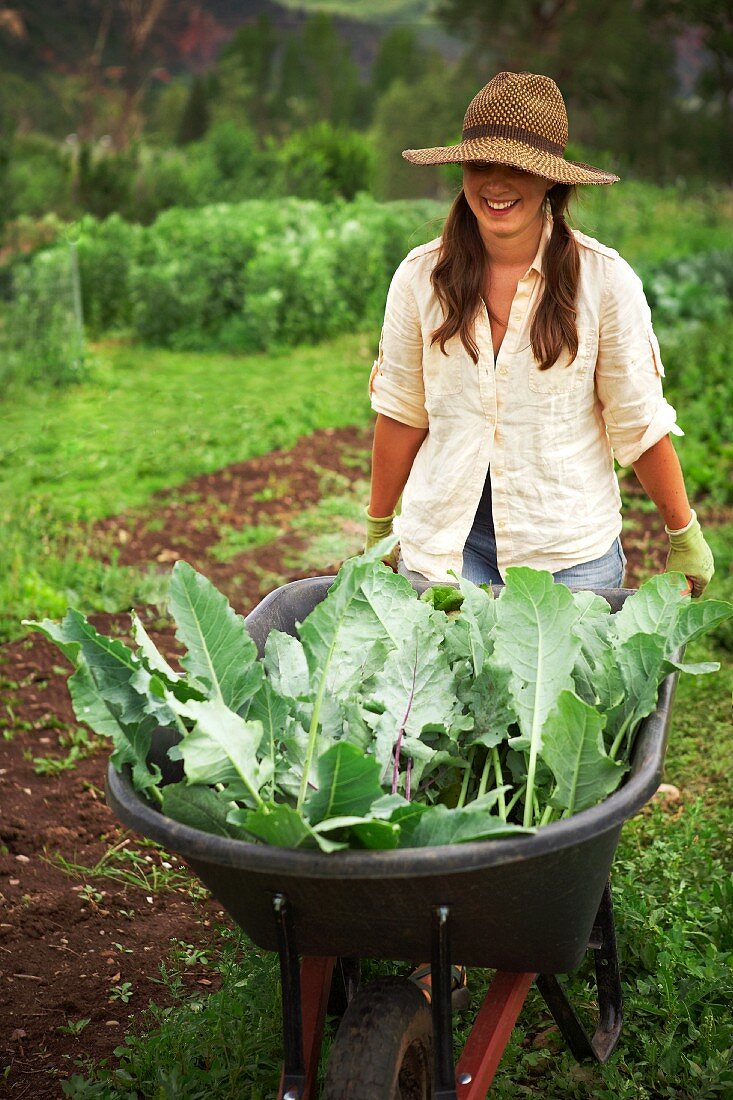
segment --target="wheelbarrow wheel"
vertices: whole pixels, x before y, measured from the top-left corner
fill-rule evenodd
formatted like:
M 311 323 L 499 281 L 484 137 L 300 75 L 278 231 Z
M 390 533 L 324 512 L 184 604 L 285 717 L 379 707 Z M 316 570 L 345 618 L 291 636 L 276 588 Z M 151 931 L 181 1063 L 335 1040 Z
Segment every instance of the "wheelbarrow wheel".
M 430 1100 L 432 1085 L 432 1025 L 431 1012 L 426 999 L 413 983 L 404 978 L 383 978 L 372 982 L 355 996 L 347 1008 L 331 1049 L 325 1081 L 324 1100 Z

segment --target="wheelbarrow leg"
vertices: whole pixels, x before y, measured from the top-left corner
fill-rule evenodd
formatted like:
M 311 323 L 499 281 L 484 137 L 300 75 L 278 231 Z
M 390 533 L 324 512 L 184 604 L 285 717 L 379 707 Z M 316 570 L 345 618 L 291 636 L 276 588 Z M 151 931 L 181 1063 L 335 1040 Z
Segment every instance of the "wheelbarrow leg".
M 555 975 L 540 975 L 537 979 L 537 986 L 549 1008 L 571 1051 L 578 1061 L 590 1059 L 605 1063 L 615 1048 L 621 1032 L 623 1003 L 610 886 L 607 882 L 599 908 L 590 945 L 594 952 L 599 1011 L 599 1023 L 591 1039 Z
M 327 1006 L 335 957 L 305 957 L 299 968 L 292 914 L 284 895 L 276 895 L 273 902 L 276 917 L 282 990 L 283 1038 L 284 1066 L 277 1100 L 314 1100 L 318 1066 Z
M 497 972 L 492 980 L 457 1065 L 456 1074 L 458 1100 L 484 1100 L 527 995 L 536 977 L 534 973 Z
M 433 1029 L 434 1071 L 434 1100 L 457 1100 L 452 1044 L 451 965 L 449 923 L 450 911 L 448 906 L 442 905 L 434 909 L 431 952 L 431 998 Z

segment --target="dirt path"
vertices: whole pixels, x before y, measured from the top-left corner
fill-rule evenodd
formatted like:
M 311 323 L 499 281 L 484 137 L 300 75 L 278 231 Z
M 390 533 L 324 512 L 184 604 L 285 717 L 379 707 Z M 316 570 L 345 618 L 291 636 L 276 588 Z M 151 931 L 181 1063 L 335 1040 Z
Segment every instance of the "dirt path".
M 57 650 L 37 634 L 2 647 L 0 692 L 5 734 L 0 743 L 0 899 L 0 1048 L 6 1068 L 0 1095 L 12 1097 L 61 1097 L 60 1079 L 76 1072 L 75 1059 L 109 1057 L 127 1030 L 128 1017 L 166 994 L 156 982 L 160 960 L 178 956 L 186 987 L 211 984 L 200 967 L 180 963 L 186 948 L 171 951 L 171 943 L 207 945 L 221 912 L 202 890 L 197 901 L 191 901 L 191 880 L 177 861 L 119 827 L 103 800 L 107 747 L 79 734 L 65 683 L 69 671 Z M 300 576 L 334 573 L 341 562 L 320 560 L 318 570 L 296 565 L 307 536 L 293 531 L 293 518 L 320 503 L 325 473 L 337 478 L 342 487 L 354 486 L 368 474 L 370 434 L 355 428 L 320 432 L 303 439 L 290 452 L 276 452 L 193 480 L 160 496 L 145 511 L 116 517 L 98 525 L 99 545 L 118 548 L 120 565 L 158 565 L 165 573 L 180 556 L 208 575 L 227 595 L 237 610 L 245 615 L 271 587 Z M 663 566 L 661 525 L 654 515 L 632 508 L 625 540 L 631 587 Z M 242 538 L 242 530 L 269 536 L 268 543 L 234 556 L 220 553 L 223 530 Z M 170 626 L 150 608 L 142 617 L 165 654 L 175 656 L 177 648 Z M 127 628 L 128 616 L 94 616 L 98 630 L 122 634 Z M 102 859 L 112 878 L 90 874 Z M 74 766 L 63 770 L 59 763 L 76 751 Z M 351 532 L 355 552 L 361 532 Z

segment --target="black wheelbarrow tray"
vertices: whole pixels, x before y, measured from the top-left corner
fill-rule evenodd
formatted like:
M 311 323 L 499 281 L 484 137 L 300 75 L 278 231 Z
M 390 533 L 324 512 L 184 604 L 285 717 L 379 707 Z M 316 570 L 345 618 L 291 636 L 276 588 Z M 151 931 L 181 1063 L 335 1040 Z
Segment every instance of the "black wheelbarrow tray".
M 606 1061 L 616 1044 L 621 1028 L 621 992 L 608 876 L 623 822 L 649 801 L 660 782 L 676 676 L 670 674 L 661 685 L 657 710 L 643 721 L 636 739 L 631 769 L 622 787 L 600 804 L 530 835 L 431 848 L 325 853 L 281 848 L 210 835 L 166 818 L 133 789 L 129 771 L 108 770 L 106 797 L 124 823 L 181 856 L 257 946 L 279 952 L 282 984 L 284 1066 L 279 1095 L 286 1100 L 312 1100 L 316 1095 L 317 1069 L 329 992 L 346 1010 L 329 1059 L 325 1096 L 330 1100 L 383 1100 L 423 1098 L 479 1100 L 485 1096 L 531 983 L 537 984 L 574 1056 Z M 271 628 L 291 633 L 325 595 L 334 577 L 319 577 L 290 583 L 270 593 L 245 620 L 261 654 Z M 451 960 L 497 971 L 457 1065 L 453 1064 L 451 1020 Z M 599 1020 L 594 1035 L 588 1035 L 556 976 L 577 969 L 589 948 L 595 953 Z M 363 958 L 432 962 L 432 1005 L 407 978 L 380 979 L 359 990 L 359 960 Z M 167 751 L 178 735 L 162 728 L 155 735 L 152 754 L 167 783 L 181 778 L 181 763 L 168 760 Z M 597 590 L 618 611 L 629 591 Z M 330 990 L 334 973 L 341 987 Z

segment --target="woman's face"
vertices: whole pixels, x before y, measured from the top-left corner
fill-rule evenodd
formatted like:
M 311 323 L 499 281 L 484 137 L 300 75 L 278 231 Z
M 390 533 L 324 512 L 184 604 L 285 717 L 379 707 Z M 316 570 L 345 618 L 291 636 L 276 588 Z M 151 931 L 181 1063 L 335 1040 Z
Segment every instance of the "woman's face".
M 542 205 L 546 192 L 552 185 L 552 181 L 519 169 L 493 162 L 463 162 L 463 189 L 468 203 L 476 218 L 484 243 L 490 248 L 492 240 L 506 240 L 523 237 L 535 231 L 542 218 Z

